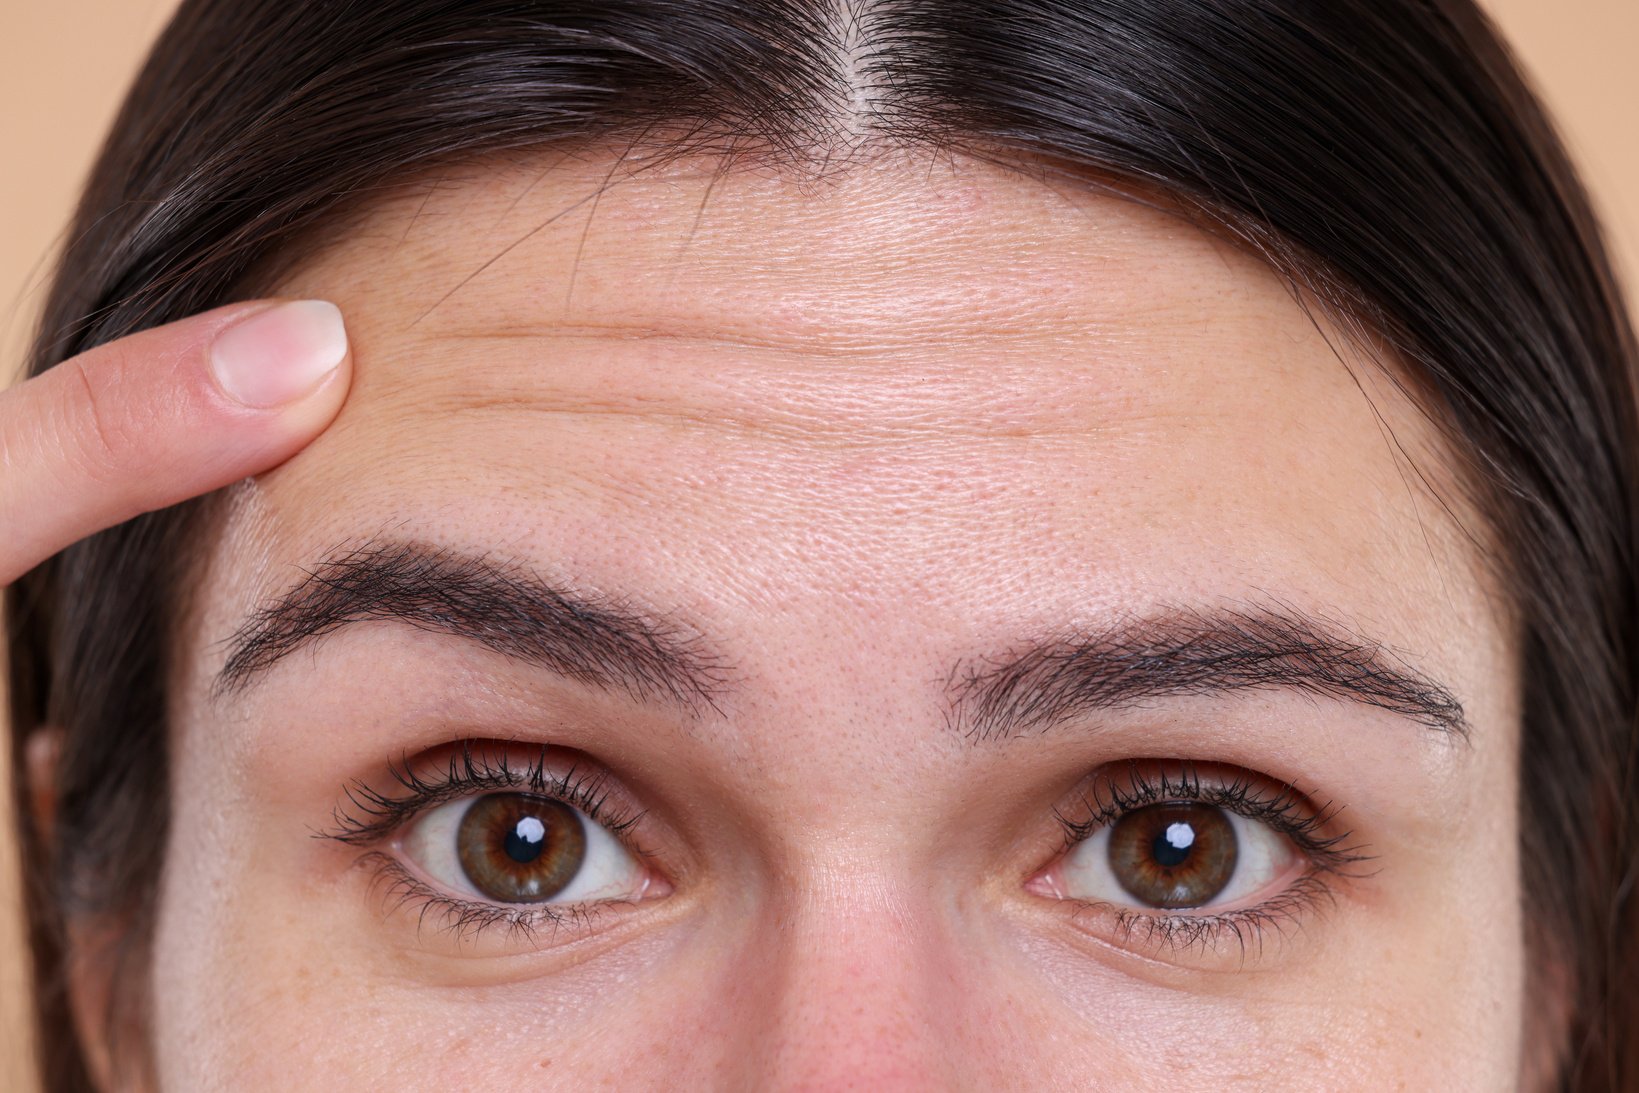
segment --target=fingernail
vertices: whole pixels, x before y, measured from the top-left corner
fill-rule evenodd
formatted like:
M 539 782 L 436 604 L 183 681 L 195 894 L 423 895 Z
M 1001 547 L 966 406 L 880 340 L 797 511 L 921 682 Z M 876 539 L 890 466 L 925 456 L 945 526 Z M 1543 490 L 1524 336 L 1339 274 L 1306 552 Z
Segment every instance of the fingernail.
M 218 337 L 211 350 L 212 366 L 220 386 L 232 397 L 246 406 L 267 409 L 295 401 L 310 392 L 339 365 L 347 351 L 347 336 L 339 308 L 323 300 L 303 300 L 276 305 L 228 328 Z

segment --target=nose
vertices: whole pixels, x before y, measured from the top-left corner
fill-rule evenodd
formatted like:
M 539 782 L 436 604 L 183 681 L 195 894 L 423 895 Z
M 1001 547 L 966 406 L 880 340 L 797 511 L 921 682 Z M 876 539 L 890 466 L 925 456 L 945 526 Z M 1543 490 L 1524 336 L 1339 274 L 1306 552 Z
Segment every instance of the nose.
M 985 1029 L 974 1027 L 969 1008 L 983 993 L 971 989 L 976 965 L 963 955 L 958 924 L 934 895 L 907 890 L 901 882 L 861 876 L 838 876 L 839 869 L 818 886 L 787 897 L 753 944 L 758 956 L 747 963 L 761 979 L 748 993 L 754 1025 L 742 1030 L 748 1088 L 814 1093 L 838 1090 L 896 1091 L 976 1087 L 975 1061 L 985 1059 Z

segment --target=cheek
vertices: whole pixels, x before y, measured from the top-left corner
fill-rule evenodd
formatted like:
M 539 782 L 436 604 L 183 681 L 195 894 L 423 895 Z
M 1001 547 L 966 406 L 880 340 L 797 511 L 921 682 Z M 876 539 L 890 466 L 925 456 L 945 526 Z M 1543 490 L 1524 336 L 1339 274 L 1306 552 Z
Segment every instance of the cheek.
M 310 929 L 274 902 L 249 915 L 257 887 L 256 859 L 280 845 L 268 831 L 247 830 L 244 812 L 228 792 L 213 750 L 209 746 L 172 749 L 174 764 L 171 813 L 154 941 L 154 1049 L 161 1088 L 204 1088 L 218 1084 L 224 1075 L 252 1073 L 259 1051 L 289 1043 L 290 1024 L 302 1012 L 296 1003 L 310 988 L 311 973 L 294 967 L 289 978 L 267 975 L 265 953 L 269 944 Z M 269 882 L 265 890 L 277 894 L 278 886 Z

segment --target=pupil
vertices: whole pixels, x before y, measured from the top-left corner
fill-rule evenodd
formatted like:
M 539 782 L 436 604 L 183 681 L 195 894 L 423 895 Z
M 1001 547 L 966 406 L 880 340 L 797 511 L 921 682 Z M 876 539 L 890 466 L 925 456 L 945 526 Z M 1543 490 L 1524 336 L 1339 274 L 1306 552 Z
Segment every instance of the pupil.
M 1153 840 L 1152 855 L 1157 864 L 1167 868 L 1174 868 L 1182 864 L 1189 858 L 1194 839 L 1194 829 L 1186 822 L 1174 822 Z
M 531 863 L 539 857 L 545 846 L 545 827 L 541 820 L 532 816 L 521 818 L 508 833 L 505 840 L 505 851 L 512 860 L 521 864 Z

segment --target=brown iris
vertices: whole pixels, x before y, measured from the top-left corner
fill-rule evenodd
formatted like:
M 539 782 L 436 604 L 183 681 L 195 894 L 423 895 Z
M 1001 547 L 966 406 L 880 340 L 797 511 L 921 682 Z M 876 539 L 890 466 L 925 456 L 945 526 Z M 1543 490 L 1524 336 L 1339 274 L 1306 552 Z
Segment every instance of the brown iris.
M 586 836 L 580 818 L 573 809 L 554 799 L 520 793 L 496 793 L 479 798 L 464 814 L 456 834 L 459 861 L 467 877 L 482 894 L 497 901 L 519 903 L 544 901 L 562 891 L 579 872 L 586 853 Z
M 1224 890 L 1234 872 L 1238 853 L 1234 828 L 1220 808 L 1193 802 L 1166 802 L 1132 810 L 1112 826 L 1108 843 L 1109 863 L 1114 876 L 1128 893 L 1147 905 L 1159 908 L 1183 908 L 1201 906 Z

